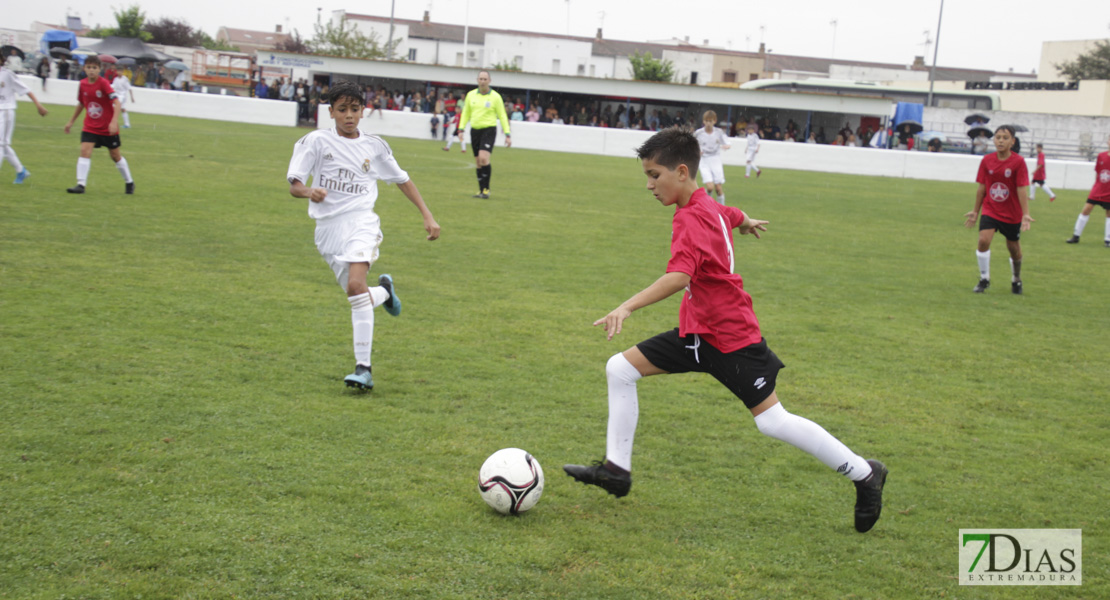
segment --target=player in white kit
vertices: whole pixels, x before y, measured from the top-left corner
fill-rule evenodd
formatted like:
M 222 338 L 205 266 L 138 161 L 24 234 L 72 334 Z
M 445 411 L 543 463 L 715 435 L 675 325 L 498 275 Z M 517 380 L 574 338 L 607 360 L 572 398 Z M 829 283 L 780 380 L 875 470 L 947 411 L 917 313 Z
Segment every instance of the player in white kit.
M 114 80 L 110 83 L 119 96 L 123 121 L 123 128 L 130 128 L 129 110 L 127 108 L 128 102 L 134 103 L 135 101 L 130 80 L 122 73 L 118 73 Z
M 32 100 L 41 116 L 46 116 L 48 112 L 26 85 L 19 78 L 12 70 L 0 65 L 0 167 L 5 159 L 11 163 L 16 172 L 15 184 L 22 184 L 30 172 L 23 166 L 11 145 L 15 123 L 17 103 L 17 96 L 26 95 Z
M 746 178 L 750 177 L 751 170 L 755 168 L 757 179 L 761 174 L 761 170 L 755 163 L 755 158 L 760 148 L 760 139 L 758 134 L 756 125 L 752 123 L 748 125 L 746 141 Z
M 420 211 L 429 242 L 439 237 L 440 228 L 408 174 L 399 167 L 388 144 L 379 137 L 361 132 L 358 127 L 365 104 L 363 88 L 353 83 L 341 80 L 332 86 L 328 99 L 330 116 L 335 120 L 335 128 L 314 131 L 304 136 L 295 145 L 287 176 L 292 196 L 309 199 L 308 214 L 316 220 L 315 243 L 319 252 L 332 269 L 340 286 L 345 289 L 351 308 L 356 369 L 344 379 L 347 386 L 365 390 L 372 389 L 371 357 L 375 307 L 384 305 L 388 313 L 397 317 L 401 311 L 401 303 L 389 274 L 379 276 L 378 286 L 370 288 L 366 282 L 369 269 L 378 257 L 378 250 L 383 238 L 379 216 L 374 212 L 378 180 L 396 184 L 398 188 Z
M 708 193 L 716 192 L 716 201 L 720 204 L 725 205 L 725 197 L 722 186 L 725 182 L 721 152 L 730 148 L 726 134 L 720 129 L 714 127 L 717 121 L 717 116 L 714 111 L 710 110 L 704 113 L 703 120 L 704 127 L 697 130 L 694 134 L 700 146 L 701 156 L 699 171 L 703 185 Z

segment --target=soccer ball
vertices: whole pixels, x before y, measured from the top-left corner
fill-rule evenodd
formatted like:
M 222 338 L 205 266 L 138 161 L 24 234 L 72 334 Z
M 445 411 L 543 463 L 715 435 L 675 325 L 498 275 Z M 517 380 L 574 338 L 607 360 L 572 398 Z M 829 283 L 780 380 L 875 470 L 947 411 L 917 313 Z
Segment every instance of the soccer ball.
M 532 508 L 538 501 L 543 492 L 544 482 L 543 470 L 537 460 L 526 451 L 516 448 L 505 448 L 494 453 L 485 461 L 480 470 L 478 488 L 481 496 L 490 507 L 503 514 L 519 514 Z

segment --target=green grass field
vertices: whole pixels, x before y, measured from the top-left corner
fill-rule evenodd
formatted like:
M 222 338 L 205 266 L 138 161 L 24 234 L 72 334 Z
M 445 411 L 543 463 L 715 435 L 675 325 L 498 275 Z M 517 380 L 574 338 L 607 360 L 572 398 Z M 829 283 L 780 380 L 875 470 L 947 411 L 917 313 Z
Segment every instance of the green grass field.
M 392 272 L 405 307 L 400 319 L 377 312 L 374 349 L 376 390 L 366 395 L 347 391 L 340 380 L 352 367 L 349 304 L 312 245 L 313 223 L 283 181 L 293 143 L 307 131 L 138 115 L 123 138 L 138 190 L 129 197 L 105 150 L 95 152 L 87 194 L 71 196 L 79 137 L 61 133 L 72 107 L 54 106 L 45 120 L 21 102 L 13 145 L 33 175 L 20 187 L 6 164 L 0 178 L 0 598 L 818 598 L 1107 598 L 1108 586 L 1107 348 L 1110 251 L 1098 242 L 1103 223 L 1096 213 L 1081 245 L 1065 245 L 1086 190 L 1033 202 L 1034 228 L 1023 238 L 1025 296 L 1009 294 L 1005 244 L 995 238 L 992 290 L 976 296 L 975 233 L 961 226 L 976 186 L 957 184 L 769 170 L 758 180 L 726 168 L 728 201 L 771 223 L 763 239 L 737 238 L 737 261 L 769 344 L 786 363 L 777 392 L 788 410 L 815 420 L 863 456 L 880 458 L 890 469 L 882 521 L 865 536 L 852 529 L 853 487 L 814 458 L 760 434 L 742 404 L 706 375 L 661 376 L 641 381 L 634 490 L 621 501 L 568 479 L 560 465 L 602 458 L 607 412 L 604 363 L 614 353 L 677 324 L 678 297 L 635 313 L 612 343 L 591 323 L 661 275 L 667 260 L 671 213 L 646 192 L 638 161 L 501 148 L 495 152 L 492 200 L 476 201 L 472 159 L 427 140 L 389 140 L 442 226 L 442 240 L 426 242 L 418 213 L 392 185 L 379 188 L 385 241 L 373 273 Z M 1077 589 L 957 586 L 959 528 L 1082 528 L 1085 584 Z M 547 487 L 537 508 L 515 519 L 494 514 L 476 493 L 477 469 L 491 452 L 510 445 L 530 450 L 546 469 Z

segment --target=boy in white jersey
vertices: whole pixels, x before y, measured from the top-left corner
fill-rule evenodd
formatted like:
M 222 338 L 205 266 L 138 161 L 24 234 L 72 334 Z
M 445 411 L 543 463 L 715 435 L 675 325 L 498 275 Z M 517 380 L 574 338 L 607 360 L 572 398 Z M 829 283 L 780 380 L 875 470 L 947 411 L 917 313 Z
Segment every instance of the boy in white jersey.
M 345 378 L 346 386 L 366 390 L 372 389 L 371 356 L 374 318 L 373 309 L 384 304 L 387 312 L 395 316 L 400 315 L 401 305 L 389 274 L 380 275 L 377 288 L 367 287 L 367 273 L 377 257 L 382 238 L 379 216 L 374 212 L 378 179 L 393 183 L 420 210 L 429 241 L 439 238 L 440 228 L 408 174 L 398 166 L 387 143 L 379 137 L 361 132 L 358 127 L 364 108 L 364 93 L 361 87 L 351 82 L 341 80 L 332 87 L 328 97 L 329 113 L 336 123 L 334 129 L 318 130 L 306 135 L 295 145 L 287 176 L 292 196 L 309 199 L 308 212 L 316 220 L 315 241 L 318 250 L 332 269 L 340 286 L 346 290 L 351 307 L 356 370 Z M 311 177 L 313 188 L 306 185 Z
M 717 115 L 713 110 L 704 112 L 703 119 L 704 128 L 697 130 L 694 134 L 699 144 L 701 152 L 701 159 L 699 169 L 703 185 L 708 193 L 716 192 L 716 199 L 719 204 L 725 205 L 725 198 L 722 186 L 725 181 L 720 151 L 731 148 L 724 132 L 720 129 L 713 128 L 717 121 Z
M 123 119 L 123 128 L 130 128 L 129 112 L 127 108 L 128 102 L 135 102 L 130 80 L 123 73 L 118 73 L 112 82 L 112 88 L 118 93 L 121 107 L 121 112 Z
M 746 178 L 750 177 L 751 170 L 755 168 L 757 179 L 761 174 L 761 169 L 755 165 L 755 158 L 760 148 L 760 139 L 757 131 L 757 127 L 754 123 L 750 123 L 747 128 L 746 147 Z
M 0 65 L 0 167 L 5 159 L 11 163 L 16 172 L 15 184 L 21 184 L 30 173 L 22 164 L 11 145 L 12 136 L 14 131 L 18 95 L 27 95 L 34 103 L 37 110 L 41 116 L 45 116 L 49 113 L 25 84 L 19 78 L 12 70 Z

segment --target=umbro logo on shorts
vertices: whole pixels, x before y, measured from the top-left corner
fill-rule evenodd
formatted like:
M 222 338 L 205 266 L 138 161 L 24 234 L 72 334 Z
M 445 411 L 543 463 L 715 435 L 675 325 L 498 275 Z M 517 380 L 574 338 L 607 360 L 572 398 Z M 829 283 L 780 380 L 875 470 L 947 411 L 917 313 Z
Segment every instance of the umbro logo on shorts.
M 753 385 L 758 389 L 760 389 L 765 386 L 766 382 L 764 377 L 759 377 L 754 383 Z

